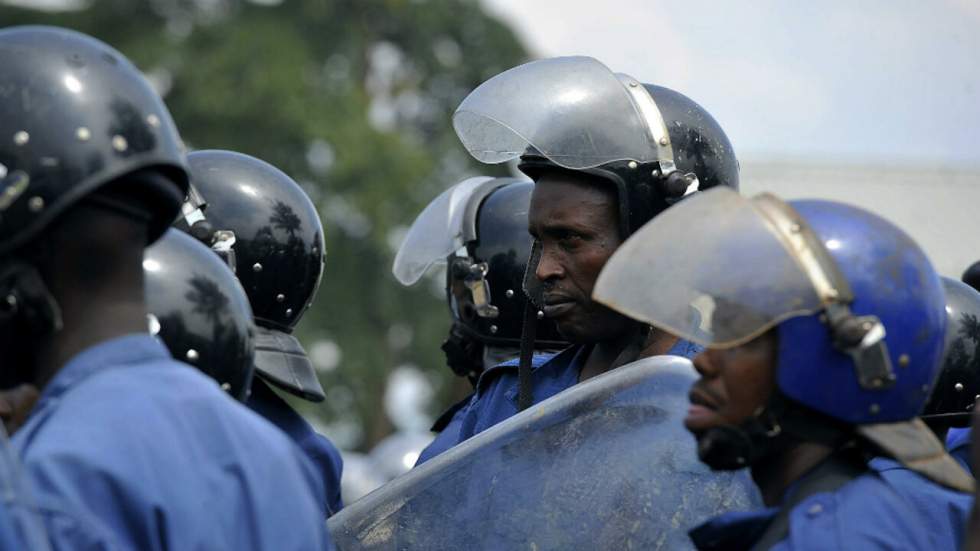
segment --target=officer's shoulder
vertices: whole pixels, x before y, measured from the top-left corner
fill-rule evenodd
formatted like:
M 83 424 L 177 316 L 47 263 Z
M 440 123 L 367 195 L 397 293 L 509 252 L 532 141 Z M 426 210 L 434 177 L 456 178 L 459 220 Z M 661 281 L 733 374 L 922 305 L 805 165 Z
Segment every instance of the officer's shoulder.
M 911 549 L 928 548 L 930 538 L 919 526 L 919 514 L 895 486 L 873 469 L 834 491 L 817 493 L 796 505 L 791 513 L 789 549 L 818 549 L 841 548 L 868 549 Z

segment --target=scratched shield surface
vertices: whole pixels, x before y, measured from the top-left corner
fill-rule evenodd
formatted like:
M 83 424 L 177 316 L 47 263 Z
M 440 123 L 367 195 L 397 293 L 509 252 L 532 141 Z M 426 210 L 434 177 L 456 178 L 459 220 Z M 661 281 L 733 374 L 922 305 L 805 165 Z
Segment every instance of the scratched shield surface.
M 746 472 L 716 474 L 698 461 L 693 437 L 681 425 L 688 406 L 687 392 L 697 376 L 688 360 L 669 355 L 644 359 L 578 385 L 483 432 L 355 502 L 329 520 L 331 534 L 340 549 L 365 550 L 462 549 L 691 549 L 686 532 L 713 515 L 760 506 L 760 499 Z

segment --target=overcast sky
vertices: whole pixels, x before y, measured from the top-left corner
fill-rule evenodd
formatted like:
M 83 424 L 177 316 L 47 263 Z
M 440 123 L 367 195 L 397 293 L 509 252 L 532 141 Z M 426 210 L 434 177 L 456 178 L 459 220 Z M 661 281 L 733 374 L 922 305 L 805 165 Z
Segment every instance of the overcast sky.
M 514 26 L 536 57 L 591 54 L 616 71 L 682 91 L 706 107 L 727 130 L 740 158 L 890 163 L 980 167 L 980 0 L 897 0 L 790 2 L 773 0 L 752 2 L 628 0 L 483 0 L 488 9 Z

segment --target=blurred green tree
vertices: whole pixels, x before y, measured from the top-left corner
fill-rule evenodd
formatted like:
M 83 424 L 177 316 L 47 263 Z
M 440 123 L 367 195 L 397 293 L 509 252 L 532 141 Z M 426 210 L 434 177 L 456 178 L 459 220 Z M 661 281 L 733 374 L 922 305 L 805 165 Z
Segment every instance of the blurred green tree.
M 448 310 L 439 290 L 443 282 L 431 280 L 406 291 L 389 275 L 395 249 L 407 225 L 438 192 L 470 174 L 503 172 L 476 165 L 466 154 L 452 131 L 449 115 L 466 93 L 485 79 L 526 59 L 526 52 L 509 28 L 483 11 L 476 0 L 92 0 L 87 2 L 64 0 L 69 11 L 46 11 L 0 4 L 0 26 L 49 23 L 86 32 L 115 46 L 145 71 L 165 98 L 186 142 L 192 147 L 239 150 L 269 161 L 299 180 L 319 207 L 327 237 L 327 267 L 317 299 L 297 330 L 318 367 L 328 398 L 324 404 L 291 402 L 348 446 L 366 450 L 393 430 L 381 404 L 389 372 L 399 365 L 420 367 L 437 390 L 428 412 L 434 414 L 465 394 L 468 384 L 451 376 L 439 348 L 449 326 Z

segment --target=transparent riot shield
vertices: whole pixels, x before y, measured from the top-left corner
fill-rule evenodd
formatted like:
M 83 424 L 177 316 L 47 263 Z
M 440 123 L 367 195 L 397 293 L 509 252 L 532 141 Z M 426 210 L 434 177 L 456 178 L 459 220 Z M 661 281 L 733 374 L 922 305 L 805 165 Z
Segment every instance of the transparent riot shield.
M 341 550 L 531 549 L 536 551 L 579 549 L 691 549 L 686 532 L 708 518 L 727 511 L 754 508 L 762 503 L 746 472 L 714 473 L 698 461 L 694 439 L 681 424 L 688 407 L 687 393 L 696 376 L 688 359 L 661 355 L 638 361 L 576 386 L 497 425 L 385 485 L 332 517 L 328 523 L 334 541 Z

